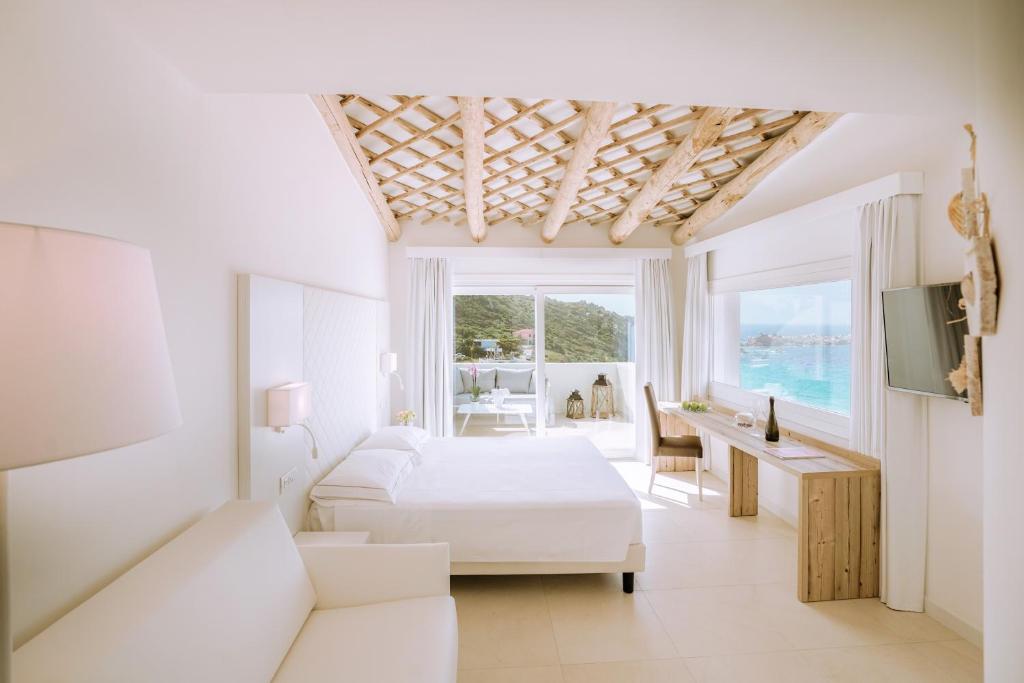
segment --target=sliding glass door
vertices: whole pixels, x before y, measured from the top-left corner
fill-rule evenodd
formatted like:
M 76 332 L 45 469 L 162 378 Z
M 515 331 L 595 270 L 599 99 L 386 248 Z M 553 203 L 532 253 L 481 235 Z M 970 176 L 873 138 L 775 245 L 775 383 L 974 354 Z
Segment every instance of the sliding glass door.
M 631 286 L 581 289 L 538 288 L 537 302 L 543 335 L 538 347 L 538 371 L 546 388 L 549 419 L 542 426 L 542 433 L 563 435 L 572 434 L 587 436 L 609 457 L 632 457 L 635 451 L 635 297 Z
M 535 294 L 532 288 L 523 290 L 457 290 L 453 297 L 454 319 L 454 350 L 453 407 L 454 433 L 463 436 L 496 436 L 519 432 L 533 434 L 538 427 L 535 329 L 536 325 Z
M 632 457 L 635 451 L 636 386 L 635 381 L 635 299 L 632 286 L 578 288 L 550 287 L 508 288 L 456 288 L 453 298 L 454 318 L 454 347 L 453 408 L 454 433 L 461 436 L 580 435 L 588 437 L 609 457 Z

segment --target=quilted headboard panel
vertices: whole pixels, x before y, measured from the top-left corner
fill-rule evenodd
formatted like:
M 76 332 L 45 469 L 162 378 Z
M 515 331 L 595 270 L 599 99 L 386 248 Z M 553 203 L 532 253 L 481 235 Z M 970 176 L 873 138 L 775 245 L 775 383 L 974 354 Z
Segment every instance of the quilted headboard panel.
M 378 372 L 378 355 L 387 348 L 387 308 L 382 301 L 260 276 L 239 275 L 239 455 L 239 498 L 276 502 L 293 532 L 303 529 L 311 488 L 341 460 L 351 448 L 385 420 L 388 410 L 386 379 Z M 313 412 L 307 423 L 317 440 L 319 458 L 311 458 L 311 440 L 300 427 L 292 427 L 279 434 L 266 425 L 266 390 L 293 381 L 309 381 L 313 390 Z M 282 477 L 291 481 L 282 487 Z
M 315 482 L 325 475 L 359 442 L 377 427 L 378 414 L 376 398 L 378 376 L 377 301 L 306 286 L 304 290 L 303 341 L 303 371 L 305 380 L 313 385 L 313 412 L 308 424 L 318 439 L 319 459 L 308 461 L 310 481 Z

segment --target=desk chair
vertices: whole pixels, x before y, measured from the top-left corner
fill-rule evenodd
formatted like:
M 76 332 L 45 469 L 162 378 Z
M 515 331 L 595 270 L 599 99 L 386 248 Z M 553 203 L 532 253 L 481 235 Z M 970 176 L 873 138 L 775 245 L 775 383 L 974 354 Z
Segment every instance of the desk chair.
M 699 459 L 695 466 L 698 489 L 699 500 L 703 500 L 702 486 L 703 454 L 701 437 L 695 436 L 661 436 L 660 424 L 658 414 L 657 400 L 652 384 L 648 382 L 644 387 L 644 392 L 651 424 L 651 474 L 647 493 L 651 493 L 654 485 L 658 456 L 674 456 L 691 457 Z

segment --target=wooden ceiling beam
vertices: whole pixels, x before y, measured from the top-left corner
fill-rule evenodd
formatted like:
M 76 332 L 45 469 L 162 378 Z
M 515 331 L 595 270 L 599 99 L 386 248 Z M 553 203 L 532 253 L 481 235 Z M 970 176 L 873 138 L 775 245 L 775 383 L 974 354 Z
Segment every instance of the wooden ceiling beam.
M 483 113 L 482 220 L 474 219 L 474 230 L 511 220 L 526 224 L 548 223 L 541 233 L 553 238 L 564 224 L 583 219 L 609 224 L 631 217 L 623 210 L 651 201 L 641 185 L 655 186 L 666 172 L 652 178 L 707 112 L 705 107 L 634 103 L 611 125 L 588 165 L 581 163 L 588 152 L 584 133 L 589 107 L 574 100 L 522 100 L 507 97 L 494 100 Z M 459 98 L 426 98 L 419 96 L 391 95 L 386 99 L 338 95 L 336 105 L 346 116 L 350 129 L 370 167 L 378 190 L 396 224 L 405 217 L 428 223 L 445 220 L 468 223 L 466 185 L 463 181 L 464 167 L 448 159 L 462 158 L 465 152 Z M 728 131 L 672 182 L 637 224 L 679 225 L 698 211 L 698 202 L 710 204 L 712 196 L 768 149 L 804 116 L 804 112 L 744 109 L 733 118 Z M 357 159 L 352 167 L 366 176 Z M 381 213 L 372 196 L 375 212 Z
M 494 190 L 488 190 L 484 200 L 491 200 L 505 192 L 536 180 L 545 183 L 545 177 L 559 171 L 562 167 L 557 159 L 543 169 L 538 170 L 529 168 L 532 164 L 547 160 L 554 156 L 569 151 L 574 143 L 567 143 L 553 150 L 547 150 L 524 162 L 502 170 L 502 174 L 523 172 L 524 176 L 514 181 L 510 181 Z M 624 148 L 628 148 L 631 143 L 665 133 L 669 129 L 683 125 L 697 116 L 692 111 L 664 124 L 658 124 L 638 135 L 633 135 L 606 145 L 598 151 L 598 156 Z M 650 119 L 657 113 L 667 108 L 669 105 L 654 105 L 636 114 L 616 122 L 610 127 L 613 131 L 627 126 L 640 119 Z M 583 115 L 578 113 L 556 124 L 555 130 L 546 130 L 528 139 L 528 141 L 503 151 L 504 155 L 518 151 L 525 144 L 535 144 L 545 137 L 545 133 L 558 132 L 568 123 L 574 122 Z M 632 158 L 640 157 L 663 147 L 666 143 L 638 151 Z M 438 196 L 427 195 L 432 198 L 424 207 L 433 206 L 435 203 L 448 200 L 450 196 Z M 624 157 L 605 162 L 605 165 L 617 165 L 628 159 Z M 438 219 L 445 218 L 452 212 L 445 211 L 434 218 Z M 485 179 L 486 186 L 499 177 Z M 492 207 L 491 211 L 504 206 L 507 202 Z M 404 199 L 404 195 L 390 200 Z
M 357 139 L 347 116 L 342 108 L 339 97 L 333 94 L 309 95 L 323 118 L 343 158 L 374 211 L 383 230 L 390 241 L 397 241 L 401 236 L 401 229 L 382 192 L 365 154 Z
M 743 198 L 780 165 L 809 144 L 841 117 L 838 113 L 810 112 L 785 133 L 778 137 L 770 147 L 748 165 L 732 180 L 705 202 L 683 223 L 676 228 L 672 236 L 673 243 L 682 245 L 700 230 L 724 214 Z
M 617 104 L 612 102 L 593 102 L 587 110 L 582 130 L 576 140 L 571 158 L 566 166 L 557 191 L 546 214 L 541 233 L 542 238 L 547 244 L 554 240 L 568 216 L 571 206 L 575 203 L 578 193 L 586 178 L 587 172 L 594 160 L 596 151 L 607 136 Z
M 378 115 L 379 117 L 361 129 L 355 136 L 359 139 L 371 133 L 387 123 L 393 120 L 423 99 L 423 96 L 413 96 L 400 103 L 396 108 Z
M 772 145 L 774 140 L 768 140 L 715 157 L 700 162 L 692 167 L 691 171 L 707 170 L 726 161 L 735 160 L 747 155 L 760 153 Z M 584 195 L 596 190 L 604 190 L 610 186 L 652 171 L 658 167 L 658 163 L 642 160 L 639 167 L 581 188 L 580 194 Z M 604 170 L 611 170 L 620 164 L 641 159 L 646 154 L 673 147 L 675 141 L 661 144 L 606 162 Z M 582 214 L 579 210 L 609 200 L 608 193 L 603 192 L 599 196 L 589 199 L 580 198 L 571 210 L 580 215 L 582 219 L 589 220 L 594 216 Z M 684 183 L 677 182 L 672 189 L 687 189 L 710 182 L 734 177 L 741 169 L 736 169 L 713 177 Z M 536 206 L 529 209 L 510 214 L 506 219 L 517 220 L 535 211 Z M 426 221 L 430 222 L 444 217 L 463 208 L 459 206 Z M 555 172 L 558 167 L 553 166 L 535 175 Z M 502 208 L 511 202 L 505 202 L 490 208 L 492 210 Z M 628 187 L 611 193 L 615 195 L 628 191 Z M 600 208 L 601 216 L 608 212 L 604 209 Z
M 430 128 L 426 130 L 422 131 L 422 135 L 414 136 L 374 156 L 367 156 L 370 160 L 371 164 L 375 164 L 409 147 L 430 137 L 435 133 L 442 130 L 455 122 L 459 119 L 460 114 L 457 112 L 447 118 L 440 121 Z
M 463 190 L 465 201 L 465 209 L 471 235 L 475 242 L 480 242 L 486 237 L 487 227 L 484 220 L 483 179 L 485 144 L 484 128 L 485 124 L 484 101 L 483 97 L 459 97 L 458 101 L 461 114 L 461 125 L 463 140 Z
M 620 244 L 642 223 L 646 220 L 650 212 L 672 188 L 679 178 L 687 174 L 704 152 L 714 145 L 726 127 L 741 111 L 740 109 L 708 107 L 700 119 L 667 159 L 654 171 L 613 224 L 609 230 L 609 237 L 613 243 Z
M 581 118 L 582 114 L 576 114 L 560 122 L 548 130 L 543 131 L 537 135 L 490 156 L 484 159 L 484 163 L 490 164 L 518 151 L 556 133 Z M 534 158 L 529 161 L 519 164 L 515 167 L 503 169 L 501 173 L 506 174 L 517 171 L 533 162 L 552 156 L 556 153 L 564 151 L 572 145 L 562 145 L 554 151 Z M 454 177 L 450 174 L 440 178 L 433 182 L 416 189 L 421 193 L 435 188 Z M 441 153 L 440 159 L 458 150 L 458 146 Z M 403 193 L 392 200 L 404 199 L 411 193 Z M 413 168 L 418 170 L 419 166 L 429 163 L 425 161 Z

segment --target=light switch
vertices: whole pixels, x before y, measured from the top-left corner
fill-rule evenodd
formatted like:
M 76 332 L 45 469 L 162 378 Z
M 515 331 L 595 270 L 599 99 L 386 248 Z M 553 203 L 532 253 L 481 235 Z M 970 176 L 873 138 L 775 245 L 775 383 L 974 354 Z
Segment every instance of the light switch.
M 294 467 L 279 478 L 279 494 L 284 492 L 287 488 L 295 482 L 297 471 L 297 467 Z

